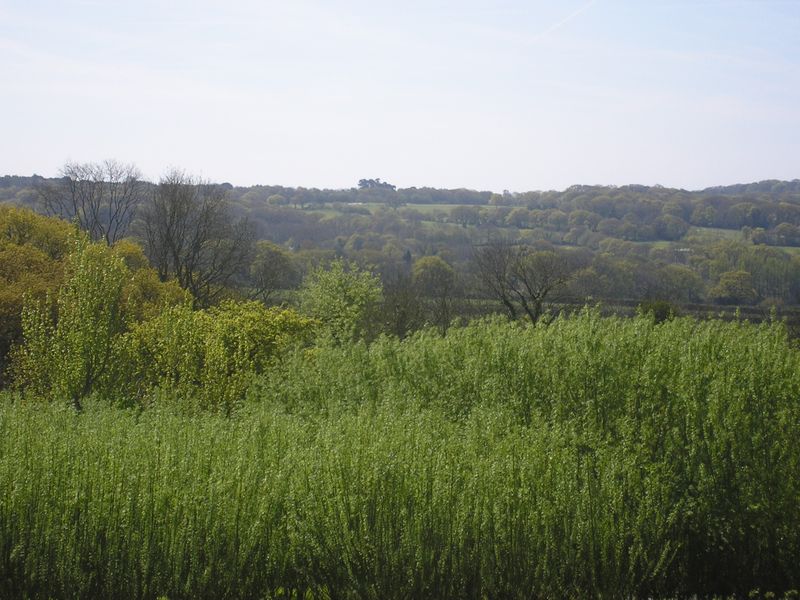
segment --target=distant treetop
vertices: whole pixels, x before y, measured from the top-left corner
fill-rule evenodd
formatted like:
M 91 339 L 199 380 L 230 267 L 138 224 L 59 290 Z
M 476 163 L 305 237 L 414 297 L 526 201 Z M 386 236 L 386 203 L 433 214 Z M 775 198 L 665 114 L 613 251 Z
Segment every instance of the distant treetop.
M 380 178 L 374 179 L 360 179 L 358 183 L 358 189 L 373 189 L 396 190 L 396 186 L 387 182 L 382 182 Z

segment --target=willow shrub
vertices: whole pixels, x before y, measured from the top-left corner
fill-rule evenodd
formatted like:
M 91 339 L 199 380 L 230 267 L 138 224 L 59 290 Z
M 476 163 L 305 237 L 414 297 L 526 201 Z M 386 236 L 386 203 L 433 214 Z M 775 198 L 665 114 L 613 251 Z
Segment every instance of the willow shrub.
M 39 408 L 8 402 L 0 404 L 0 597 L 239 598 L 284 597 L 387 598 L 673 597 L 746 594 L 752 589 L 782 591 L 800 586 L 796 565 L 800 563 L 800 407 L 800 352 L 789 345 L 781 325 L 638 319 L 602 319 L 591 311 L 534 328 L 490 320 L 440 334 L 424 331 L 404 341 L 382 339 L 372 344 L 323 345 L 266 365 L 249 403 L 231 419 L 208 411 L 189 416 L 159 409 L 131 412 L 92 404 L 80 415 L 57 404 Z
M 136 326 L 120 341 L 125 350 L 119 364 L 122 372 L 119 379 L 129 383 L 121 393 L 145 405 L 160 401 L 168 401 L 190 410 L 216 410 L 229 414 L 242 401 L 253 378 L 264 371 L 270 362 L 292 347 L 310 341 L 317 322 L 290 309 L 266 308 L 260 303 L 227 301 L 216 307 L 200 311 L 192 310 L 188 304 L 165 309 L 159 315 Z
M 798 585 L 795 565 L 800 563 L 800 405 L 800 353 L 787 338 L 783 325 L 673 319 L 656 324 L 652 318 L 602 318 L 592 310 L 536 327 L 491 320 L 452 330 L 444 337 L 428 329 L 404 341 L 384 338 L 369 346 L 324 347 L 284 365 L 280 376 L 264 379 L 262 396 L 280 398 L 289 411 L 325 420 L 364 407 L 390 406 L 403 411 L 431 410 L 458 424 L 480 412 L 503 411 L 516 426 L 560 433 L 575 457 L 579 488 L 564 496 L 562 501 L 592 521 L 588 529 L 578 528 L 580 546 L 568 564 L 592 566 L 584 590 L 608 582 L 629 582 L 633 589 L 665 588 L 671 592 L 740 591 L 749 585 L 768 589 Z M 561 523 L 575 525 L 570 517 Z
M 80 410 L 82 398 L 94 390 L 107 388 L 114 383 L 111 374 L 119 359 L 119 337 L 125 329 L 122 291 L 129 273 L 123 261 L 104 245 L 89 243 L 84 237 L 73 241 L 73 248 L 65 262 L 65 281 L 59 288 L 54 308 L 49 300 L 32 299 L 26 303 L 22 313 L 23 344 L 17 351 L 13 360 L 13 368 L 16 384 L 38 398 L 51 396 L 65 399 Z

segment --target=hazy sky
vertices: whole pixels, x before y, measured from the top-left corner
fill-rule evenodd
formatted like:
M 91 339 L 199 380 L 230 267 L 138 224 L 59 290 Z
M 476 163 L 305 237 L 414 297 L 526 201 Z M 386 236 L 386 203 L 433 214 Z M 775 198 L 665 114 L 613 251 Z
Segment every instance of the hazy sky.
M 173 165 L 221 183 L 353 187 L 359 179 L 379 177 L 400 186 L 463 187 L 494 190 L 562 189 L 572 184 L 660 184 L 694 189 L 717 184 L 800 177 L 800 0 L 597 0 L 529 1 L 419 0 L 281 0 L 130 0 L 0 0 L 0 174 L 55 175 L 66 160 L 93 161 L 111 158 L 133 162 L 152 180 Z

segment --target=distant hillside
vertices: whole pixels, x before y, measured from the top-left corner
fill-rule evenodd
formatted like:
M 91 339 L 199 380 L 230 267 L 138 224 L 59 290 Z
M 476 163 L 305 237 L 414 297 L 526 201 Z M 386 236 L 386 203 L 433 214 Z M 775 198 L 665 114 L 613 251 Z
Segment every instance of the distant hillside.
M 800 306 L 800 180 L 759 182 L 715 187 L 695 191 L 644 185 L 607 186 L 575 185 L 561 191 L 493 192 L 462 189 L 398 188 L 379 180 L 362 180 L 356 188 L 335 190 L 265 185 L 243 187 L 220 183 L 234 216 L 247 217 L 256 227 L 258 237 L 278 244 L 293 256 L 301 271 L 335 257 L 344 257 L 376 269 L 387 281 L 424 256 L 440 256 L 457 271 L 462 296 L 479 296 L 473 260 L 475 249 L 492 240 L 569 252 L 578 268 L 563 296 L 578 301 L 605 299 L 620 302 L 637 302 L 643 299 L 664 299 L 681 304 Z M 57 180 L 38 177 L 7 176 L 0 178 L 0 200 L 39 209 L 37 187 Z

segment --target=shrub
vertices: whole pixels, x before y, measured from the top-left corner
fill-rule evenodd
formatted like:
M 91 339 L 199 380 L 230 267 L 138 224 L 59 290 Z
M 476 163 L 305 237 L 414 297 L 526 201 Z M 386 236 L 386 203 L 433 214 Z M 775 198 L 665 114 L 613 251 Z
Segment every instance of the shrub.
M 263 372 L 271 361 L 293 344 L 308 342 L 317 322 L 290 310 L 266 308 L 260 303 L 228 301 L 207 310 L 193 311 L 188 304 L 168 308 L 156 317 L 135 326 L 122 342 L 125 349 L 124 364 L 131 375 L 128 395 L 147 405 L 158 398 L 177 401 L 186 407 L 219 410 L 228 414 L 241 402 L 253 377 Z
M 65 280 L 58 292 L 53 312 L 48 299 L 44 301 L 33 300 L 26 305 L 22 314 L 22 323 L 24 343 L 15 354 L 13 367 L 16 385 L 38 398 L 62 398 L 68 400 L 76 409 L 81 410 L 81 400 L 90 393 L 98 391 L 107 394 L 114 389 L 116 383 L 110 376 L 119 357 L 119 336 L 125 329 L 122 307 L 122 291 L 129 273 L 123 261 L 106 246 L 81 239 L 74 242 L 74 248 L 65 263 Z

